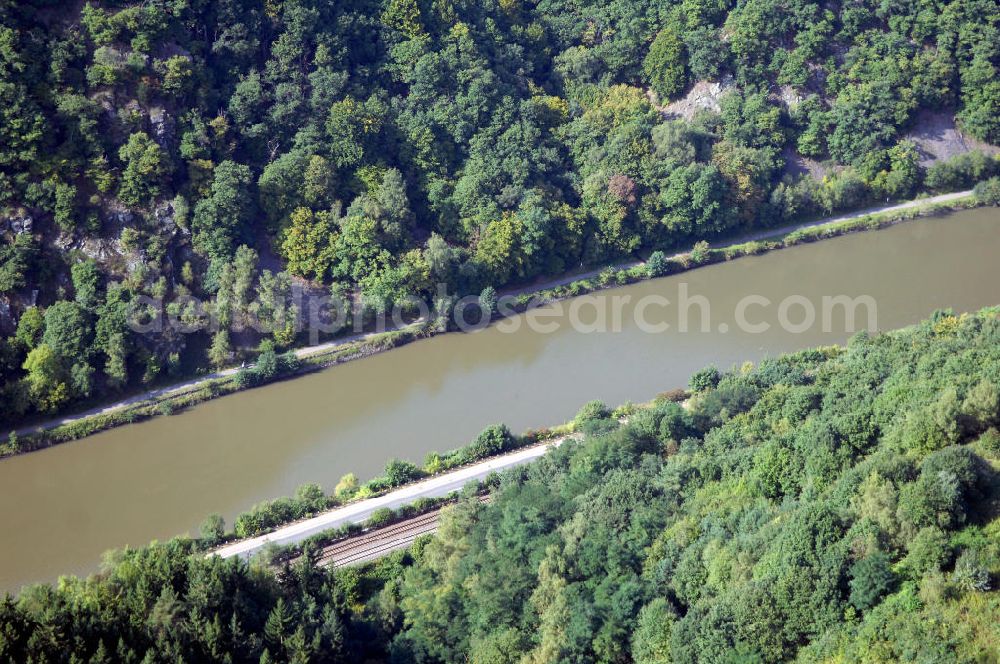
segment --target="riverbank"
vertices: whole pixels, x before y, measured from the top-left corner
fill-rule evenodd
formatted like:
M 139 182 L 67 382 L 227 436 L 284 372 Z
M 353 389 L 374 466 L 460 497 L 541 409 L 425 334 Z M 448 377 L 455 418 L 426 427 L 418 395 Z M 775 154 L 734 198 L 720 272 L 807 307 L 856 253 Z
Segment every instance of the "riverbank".
M 764 231 L 713 245 L 699 243 L 693 251 L 679 253 L 656 262 L 655 268 L 648 263 L 636 262 L 612 266 L 505 292 L 516 300 L 515 313 L 565 298 L 682 272 L 705 265 L 860 231 L 882 228 L 913 218 L 975 207 L 979 205 L 970 190 L 866 210 L 861 212 Z M 169 415 L 202 402 L 239 391 L 235 378 L 239 370 L 233 368 L 142 394 L 79 414 L 16 430 L 0 452 L 0 456 L 10 456 L 77 439 L 124 424 L 134 423 L 158 415 Z M 399 329 L 358 335 L 292 351 L 301 362 L 295 371 L 279 378 L 310 372 L 386 351 L 414 341 L 447 332 L 433 327 L 430 321 L 421 320 Z
M 472 442 L 487 424 L 504 421 L 513 432 L 525 432 L 572 419 L 580 404 L 596 397 L 609 405 L 644 401 L 667 386 L 681 385 L 710 363 L 724 370 L 806 348 L 845 343 L 857 330 L 870 327 L 863 307 L 852 324 L 836 309 L 829 328 L 821 325 L 824 296 L 871 297 L 877 304 L 877 319 L 871 329 L 888 330 L 914 323 L 940 308 L 972 312 L 997 301 L 1000 266 L 993 258 L 1000 249 L 1000 208 L 979 208 L 866 234 L 855 234 L 740 260 L 726 261 L 664 279 L 648 280 L 590 298 L 566 300 L 472 334 L 441 335 L 338 367 L 206 402 L 185 412 L 103 432 L 77 444 L 60 445 L 0 462 L 0 485 L 11 508 L 0 517 L 0 531 L 15 534 L 0 550 L 0 587 L 14 591 L 27 582 L 52 581 L 61 573 L 89 574 L 98 568 L 103 552 L 198 532 L 207 514 L 221 514 L 230 530 L 249 507 L 289 497 L 300 499 L 298 488 L 312 483 L 339 497 L 338 478 L 353 472 L 361 485 L 386 473 L 387 460 L 399 459 L 423 468 L 439 468 L 438 453 Z M 691 296 L 703 296 L 712 304 L 706 333 L 698 319 L 688 334 L 678 330 L 682 308 L 654 306 L 640 317 L 651 324 L 669 323 L 669 330 L 652 334 L 637 323 L 638 304 L 650 297 L 665 297 L 678 303 L 682 284 Z M 592 301 L 608 310 L 624 300 L 621 331 L 586 333 L 575 328 L 571 309 Z M 818 310 L 817 324 L 802 332 L 790 332 L 779 319 L 778 305 L 792 296 L 808 298 Z M 750 311 L 751 321 L 770 325 L 766 333 L 750 333 L 738 327 L 736 305 L 752 293 L 770 298 L 772 305 Z M 332 507 L 311 501 L 296 511 L 301 519 Z M 530 322 L 542 319 L 554 329 L 540 334 Z M 592 309 L 583 309 L 582 319 L 593 320 Z
M 404 486 L 380 496 L 357 501 L 310 518 L 287 525 L 266 534 L 228 544 L 209 553 L 223 558 L 236 557 L 248 559 L 270 546 L 291 546 L 330 530 L 350 524 L 360 524 L 366 522 L 379 510 L 391 510 L 400 508 L 421 499 L 434 499 L 446 497 L 461 490 L 467 483 L 484 480 L 491 474 L 532 462 L 572 437 L 567 435 L 524 448 Z

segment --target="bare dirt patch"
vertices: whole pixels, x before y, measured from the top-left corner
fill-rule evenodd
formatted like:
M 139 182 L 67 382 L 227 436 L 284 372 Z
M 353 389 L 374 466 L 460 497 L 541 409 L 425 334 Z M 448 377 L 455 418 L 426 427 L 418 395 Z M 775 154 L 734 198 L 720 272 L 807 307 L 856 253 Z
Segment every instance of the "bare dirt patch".
M 989 145 L 963 133 L 956 125 L 954 117 L 950 112 L 925 111 L 918 112 L 913 128 L 903 137 L 914 142 L 918 147 L 921 165 L 927 166 L 937 161 L 944 160 L 975 150 L 980 150 L 987 154 L 993 155 L 1000 154 L 1000 147 Z
M 781 155 L 785 162 L 784 171 L 787 175 L 798 176 L 807 174 L 816 180 L 820 180 L 830 173 L 839 169 L 828 163 L 822 163 L 816 160 L 804 156 L 800 154 L 789 144 L 782 151 Z

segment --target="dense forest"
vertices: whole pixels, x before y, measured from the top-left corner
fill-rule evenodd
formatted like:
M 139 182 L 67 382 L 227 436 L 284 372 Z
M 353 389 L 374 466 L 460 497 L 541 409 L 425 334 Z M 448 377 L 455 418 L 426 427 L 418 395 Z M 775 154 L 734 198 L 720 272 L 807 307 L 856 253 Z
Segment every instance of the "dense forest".
M 847 347 L 811 350 L 722 373 L 710 368 L 691 378 L 694 395 L 685 407 L 663 399 L 619 422 L 600 403 L 587 404 L 574 421 L 584 440 L 566 443 L 530 466 L 506 472 L 488 504 L 470 498 L 449 509 L 438 534 L 367 567 L 331 571 L 312 565 L 309 555 L 275 569 L 234 559 L 205 558 L 192 541 L 177 541 L 111 555 L 104 572 L 87 580 L 63 578 L 56 587 L 38 585 L 0 603 L 0 659 L 21 662 L 367 662 L 619 662 L 624 663 L 826 661 L 849 662 L 994 662 L 1000 637 L 1000 591 L 1000 397 L 1000 314 L 995 310 L 959 318 L 943 311 L 916 327 L 876 336 L 857 335 Z
M 1000 144 L 1000 17 L 994 0 L 810 2 L 806 0 L 621 0 L 609 3 L 436 0 L 364 0 L 336 3 L 313 0 L 163 0 L 66 3 L 55 0 L 0 1 L 0 382 L 5 420 L 40 414 L 232 360 L 234 351 L 258 344 L 249 321 L 279 348 L 295 344 L 301 310 L 293 295 L 298 289 L 356 295 L 375 308 L 412 296 L 434 299 L 438 282 L 460 295 L 658 249 L 687 248 L 697 239 L 914 194 L 966 187 L 996 172 L 997 161 L 975 150 L 932 166 L 908 134 L 924 113 L 954 121 L 967 140 Z M 168 318 L 183 324 L 140 335 L 127 323 L 131 318 Z M 682 108 L 673 103 L 714 84 L 719 95 Z M 435 306 L 445 311 L 454 299 L 438 297 Z

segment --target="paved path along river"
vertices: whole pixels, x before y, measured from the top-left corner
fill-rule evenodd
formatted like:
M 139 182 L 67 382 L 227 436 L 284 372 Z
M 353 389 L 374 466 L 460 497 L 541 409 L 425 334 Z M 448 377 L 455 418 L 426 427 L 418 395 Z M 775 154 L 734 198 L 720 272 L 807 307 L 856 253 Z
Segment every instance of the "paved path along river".
M 584 333 L 564 324 L 573 306 L 584 319 L 594 318 L 593 300 L 575 299 L 510 320 L 524 322 L 544 316 L 557 327 L 545 335 L 523 325 L 514 333 L 496 326 L 474 334 L 445 335 L 297 379 L 207 402 L 183 413 L 117 429 L 0 463 L 0 533 L 0 588 L 15 590 L 24 582 L 54 579 L 60 573 L 85 573 L 97 568 L 103 550 L 194 531 L 206 514 L 219 511 L 228 520 L 257 501 L 292 494 L 299 483 L 318 482 L 330 490 L 344 472 L 354 472 L 363 479 L 379 473 L 389 457 L 420 461 L 432 450 L 442 451 L 467 443 L 488 424 L 504 422 L 517 431 L 566 421 L 587 400 L 598 398 L 612 404 L 650 399 L 658 392 L 685 384 L 691 372 L 711 363 L 724 368 L 799 348 L 844 341 L 851 335 L 840 319 L 795 333 L 778 325 L 778 303 L 795 294 L 817 303 L 822 296 L 869 295 L 877 304 L 877 328 L 888 329 L 915 322 L 941 306 L 965 311 L 1000 302 L 1000 212 L 995 207 L 911 222 L 882 231 L 852 235 L 702 268 L 683 274 L 609 291 L 597 302 L 628 298 L 620 331 Z M 645 333 L 634 324 L 635 303 L 650 295 L 676 301 L 682 287 L 710 302 L 709 330 L 679 331 L 675 307 L 650 307 L 647 316 L 673 325 L 667 332 Z M 770 326 L 762 334 L 739 331 L 732 312 L 747 295 L 767 296 L 774 306 L 752 308 L 747 315 Z M 798 322 L 802 313 L 794 308 L 788 314 Z

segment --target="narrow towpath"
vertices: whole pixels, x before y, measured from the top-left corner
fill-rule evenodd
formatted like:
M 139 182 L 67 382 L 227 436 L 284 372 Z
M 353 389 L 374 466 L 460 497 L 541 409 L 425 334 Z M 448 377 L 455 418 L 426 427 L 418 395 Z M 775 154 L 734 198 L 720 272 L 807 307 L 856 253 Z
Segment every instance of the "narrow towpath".
M 55 419 L 23 427 L 13 430 L 19 437 L 73 423 L 95 416 L 110 414 L 149 400 L 181 395 L 201 388 L 211 381 L 235 375 L 239 369 L 234 367 L 135 395 L 119 401 Z M 849 214 L 779 228 L 769 229 L 726 240 L 711 247 L 718 248 L 775 237 L 799 230 L 831 223 L 846 221 L 877 213 L 890 212 L 955 201 L 973 194 L 971 190 L 908 201 L 903 203 L 869 208 Z M 312 346 L 299 348 L 294 350 L 297 357 L 304 358 L 333 350 L 341 346 L 370 338 L 382 333 L 396 331 L 421 324 L 423 319 L 399 328 L 391 326 L 380 332 L 361 333 Z M 554 280 L 531 284 L 527 286 L 501 291 L 502 295 L 516 295 L 550 289 L 599 275 L 605 268 L 568 274 Z M 614 266 L 620 269 L 641 265 L 641 260 Z
M 973 195 L 972 189 L 932 197 L 916 199 L 898 204 L 872 207 L 841 216 L 824 218 L 792 225 L 766 229 L 710 243 L 711 248 L 720 249 L 749 242 L 779 237 L 796 231 L 824 225 L 857 219 L 868 215 L 898 211 L 955 201 Z M 545 290 L 570 284 L 575 281 L 592 278 L 601 274 L 607 267 L 597 269 L 570 273 L 556 279 L 531 284 L 529 288 L 518 288 L 501 291 L 502 294 L 516 295 L 521 293 Z M 613 266 L 619 269 L 627 269 L 643 264 L 643 261 L 636 260 Z M 667 258 L 676 258 L 688 252 L 680 252 Z
M 363 500 L 330 510 L 314 517 L 293 523 L 267 534 L 226 545 L 210 553 L 224 558 L 237 557 L 249 559 L 270 544 L 283 545 L 296 544 L 316 534 L 344 525 L 363 523 L 377 510 L 384 508 L 395 509 L 412 503 L 419 498 L 439 498 L 460 490 L 469 482 L 482 480 L 492 473 L 530 463 L 569 438 L 563 437 L 518 450 L 426 479 L 400 488 L 381 496 Z
M 722 246 L 767 239 L 799 230 L 857 219 L 864 216 L 924 207 L 930 205 L 952 202 L 973 195 L 973 190 L 943 194 L 931 197 L 911 200 L 898 204 L 872 207 L 841 216 L 825 218 L 784 228 L 766 230 L 746 235 L 737 240 L 728 241 Z
M 232 367 L 227 369 L 203 375 L 172 385 L 134 395 L 116 402 L 38 424 L 24 426 L 15 430 L 16 436 L 23 436 L 84 420 L 96 416 L 110 414 L 147 401 L 174 396 L 179 396 L 203 387 L 212 381 L 233 376 L 239 371 L 239 367 Z M 421 324 L 425 320 L 421 319 L 401 327 L 391 326 L 385 330 L 357 334 L 316 345 L 294 349 L 295 356 L 302 359 L 333 350 L 345 345 L 365 340 L 386 332 L 401 330 Z

